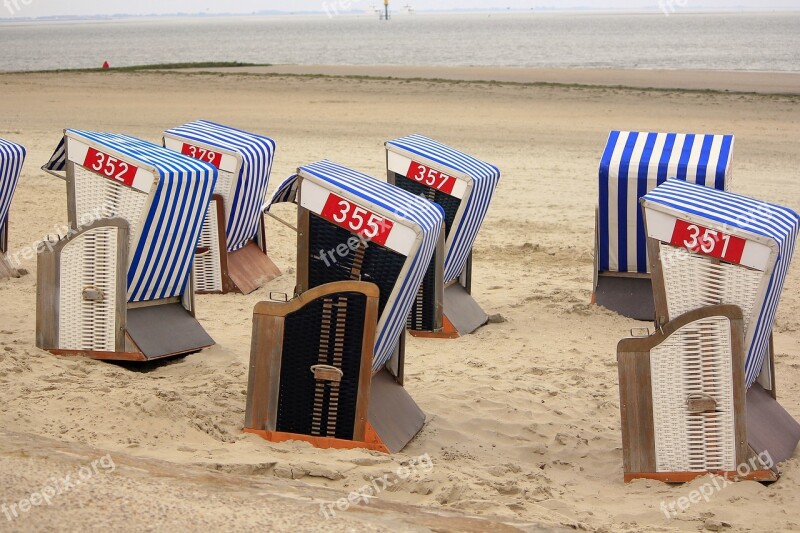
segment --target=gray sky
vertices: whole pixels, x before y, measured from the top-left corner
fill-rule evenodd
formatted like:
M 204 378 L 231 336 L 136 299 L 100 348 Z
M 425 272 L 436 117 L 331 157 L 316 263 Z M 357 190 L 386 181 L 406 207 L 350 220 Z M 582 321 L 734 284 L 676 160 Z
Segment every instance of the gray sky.
M 349 6 L 353 9 L 365 9 L 374 4 L 383 4 L 382 0 L 302 0 L 287 2 L 263 0 L 48 0 L 0 0 L 0 18 L 13 16 L 30 17 L 61 15 L 145 14 L 158 14 L 182 12 L 245 13 L 261 10 L 281 10 L 286 11 L 323 10 L 325 2 L 334 6 Z M 735 10 L 740 7 L 751 8 L 800 8 L 800 0 L 627 0 L 420 0 L 391 0 L 393 9 L 399 9 L 407 3 L 418 9 L 485 8 L 503 9 L 507 7 L 527 9 L 543 6 L 555 6 L 559 8 L 587 7 L 592 8 L 643 8 L 652 7 L 653 11 L 659 10 L 659 2 L 670 4 L 683 9 L 724 8 Z

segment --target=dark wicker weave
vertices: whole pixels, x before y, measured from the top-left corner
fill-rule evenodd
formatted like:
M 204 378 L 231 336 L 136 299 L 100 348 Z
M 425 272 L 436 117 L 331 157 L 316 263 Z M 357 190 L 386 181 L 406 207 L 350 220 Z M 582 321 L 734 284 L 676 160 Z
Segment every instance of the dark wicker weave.
M 347 242 L 354 234 L 310 213 L 309 246 L 310 253 L 308 289 L 327 283 L 353 279 L 353 264 L 359 251 L 348 249 L 345 257 L 335 254 L 336 264 L 332 264 L 329 257 L 327 265 L 320 256 L 320 251 L 332 250 Z M 363 262 L 360 272 L 360 280 L 377 284 L 380 292 L 378 314 L 381 316 L 406 261 L 406 257 L 385 247 L 369 242 L 363 253 Z
M 408 319 L 407 324 L 408 329 L 418 331 L 431 331 L 435 329 L 434 314 L 436 304 L 435 299 L 435 256 L 431 262 L 424 278 L 417 298 Z M 448 237 L 454 220 L 461 203 L 460 199 L 424 185 L 416 181 L 399 174 L 395 174 L 395 184 L 399 187 L 418 196 L 422 196 L 440 205 L 445 213 L 445 238 Z
M 315 300 L 296 312 L 287 315 L 284 333 L 283 354 L 292 354 L 281 361 L 280 385 L 276 431 L 351 440 L 353 436 L 361 360 L 367 297 L 361 293 L 344 292 Z M 317 380 L 309 368 L 320 363 L 341 369 L 344 375 L 340 383 Z M 315 414 L 315 396 L 318 409 Z
M 445 238 L 448 238 L 456 215 L 461 203 L 461 199 L 447 194 L 441 191 L 426 186 L 414 180 L 408 178 L 399 174 L 395 174 L 395 185 L 417 196 L 421 196 L 429 199 L 442 207 L 445 214 L 444 218 L 445 224 Z

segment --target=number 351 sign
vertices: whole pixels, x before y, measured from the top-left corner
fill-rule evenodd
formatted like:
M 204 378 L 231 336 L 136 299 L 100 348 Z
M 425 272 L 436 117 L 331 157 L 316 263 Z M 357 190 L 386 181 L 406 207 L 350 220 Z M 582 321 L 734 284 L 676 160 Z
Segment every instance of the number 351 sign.
M 682 220 L 678 219 L 675 224 L 671 241 L 671 245 L 682 247 L 694 252 L 713 257 L 735 264 L 740 264 L 746 243 L 744 239 L 727 234 L 718 230 L 714 230 Z

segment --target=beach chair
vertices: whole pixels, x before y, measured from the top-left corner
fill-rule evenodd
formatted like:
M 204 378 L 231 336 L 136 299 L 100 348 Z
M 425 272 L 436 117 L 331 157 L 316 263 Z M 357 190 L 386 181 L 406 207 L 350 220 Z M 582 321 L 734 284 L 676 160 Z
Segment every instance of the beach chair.
M 268 255 L 262 209 L 265 198 L 275 151 L 275 142 L 271 139 L 201 119 L 164 132 L 163 143 L 165 147 L 212 164 L 219 169 L 219 176 L 202 231 L 194 264 L 195 289 L 199 293 L 223 293 L 234 292 L 249 294 L 281 274 Z
M 626 481 L 641 477 L 683 482 L 712 471 L 734 478 L 773 481 L 778 477 L 777 464 L 791 457 L 800 438 L 800 425 L 777 403 L 771 334 L 774 319 L 800 226 L 800 217 L 789 209 L 730 193 L 671 179 L 642 198 L 653 277 L 657 333 L 647 338 L 622 340 L 618 349 Z
M 364 358 L 371 359 L 369 394 L 350 395 L 346 401 L 367 401 L 368 424 L 362 433 L 365 440 L 342 439 L 334 433 L 321 440 L 317 434 L 289 433 L 291 438 L 329 447 L 352 447 L 355 441 L 359 446 L 391 452 L 400 451 L 424 426 L 425 416 L 404 388 L 404 334 L 406 321 L 441 235 L 444 215 L 439 206 L 374 178 L 328 161 L 303 166 L 276 190 L 269 204 L 296 202 L 298 206 L 298 238 L 297 291 L 301 301 L 282 304 L 289 314 L 302 305 L 317 305 L 320 298 L 341 298 L 347 289 L 336 289 L 336 282 L 363 282 L 377 286 L 377 294 L 366 289 L 360 291 L 369 298 L 377 298 L 377 323 L 368 313 L 362 323 L 361 313 L 347 323 L 354 328 L 356 324 L 365 331 L 375 326 L 374 340 L 363 350 L 370 337 L 356 329 L 333 333 L 330 327 L 322 328 L 320 337 L 317 326 L 293 328 L 295 337 L 276 344 L 264 341 L 275 333 L 267 332 L 259 315 L 270 308 L 256 308 L 248 399 L 247 429 L 271 440 L 284 440 L 288 438 L 275 423 L 275 419 L 253 414 L 269 412 L 267 406 L 254 398 L 278 394 L 275 383 L 259 393 L 255 384 L 267 382 L 257 377 L 267 363 L 263 354 L 269 350 L 283 350 L 269 360 L 282 360 L 281 369 L 293 367 L 298 360 L 310 374 L 307 350 L 325 353 L 328 345 L 340 343 L 351 358 L 343 363 L 351 368 L 367 368 Z M 296 390 L 302 397 L 294 400 L 306 406 L 297 416 L 309 417 L 313 405 L 312 388 L 305 389 L 281 370 L 281 389 Z M 326 368 L 319 380 L 324 381 L 338 373 Z M 333 365 L 348 376 L 346 368 Z
M 593 302 L 628 317 L 641 320 L 653 320 L 654 308 L 644 225 L 639 199 L 669 178 L 673 178 L 721 190 L 728 190 L 731 182 L 731 162 L 734 140 L 732 135 L 706 135 L 612 131 L 602 156 L 599 171 L 599 206 L 596 212 L 596 226 Z
M 71 130 L 66 131 L 52 158 L 42 169 L 66 180 L 70 231 L 67 236 L 41 244 L 38 256 L 36 345 L 57 355 L 81 355 L 104 360 L 148 361 L 195 352 L 214 343 L 194 317 L 194 296 L 191 265 L 205 215 L 217 178 L 217 169 L 210 165 L 127 135 Z
M 388 182 L 417 196 L 425 198 L 441 206 L 445 214 L 445 243 L 437 249 L 419 291 L 407 324 L 410 333 L 415 336 L 449 338 L 471 333 L 487 322 L 488 316 L 472 297 L 472 249 L 500 178 L 500 171 L 494 166 L 420 135 L 411 136 L 388 141 L 386 147 Z
M 379 289 L 376 284 L 357 281 L 341 281 L 322 285 L 309 290 L 288 303 L 260 302 L 254 310 L 254 338 L 248 386 L 245 428 L 272 441 L 305 440 L 321 448 L 363 448 L 389 452 L 367 419 L 370 402 L 373 351 L 377 321 Z
M 9 212 L 15 190 L 17 186 L 26 155 L 26 151 L 23 146 L 4 139 L 0 138 L 0 279 L 9 278 L 16 278 L 21 277 L 12 261 L 7 259 L 8 247 Z

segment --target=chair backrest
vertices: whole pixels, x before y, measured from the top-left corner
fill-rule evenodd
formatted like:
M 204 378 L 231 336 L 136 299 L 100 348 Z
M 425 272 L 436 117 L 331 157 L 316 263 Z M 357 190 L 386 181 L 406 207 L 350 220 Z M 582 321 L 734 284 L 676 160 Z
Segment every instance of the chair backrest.
M 68 129 L 50 160 L 43 168 L 52 171 L 66 171 L 70 224 L 74 227 L 83 227 L 99 219 L 118 217 L 127 220 L 130 229 L 127 284 L 129 302 L 135 302 L 165 299 L 183 295 L 188 285 L 193 257 L 206 212 L 217 178 L 217 169 L 211 165 L 136 138 L 125 135 Z
M 599 171 L 598 252 L 598 272 L 647 273 L 649 266 L 644 225 L 638 199 L 671 177 L 721 190 L 728 190 L 731 179 L 731 160 L 734 142 L 733 135 L 706 135 L 612 131 L 601 159 Z
M 357 279 L 374 283 L 380 288 L 379 317 L 372 368 L 379 371 L 391 358 L 397 346 L 420 285 L 433 255 L 443 222 L 443 212 L 439 206 L 370 176 L 329 161 L 321 161 L 300 167 L 297 173 L 278 187 L 269 205 L 287 201 L 299 201 L 298 286 L 302 291 L 330 282 Z
M 617 346 L 623 441 L 623 452 L 626 481 L 646 473 L 676 474 L 715 471 L 733 472 L 747 457 L 747 444 L 743 371 L 743 330 L 741 310 L 734 305 L 717 305 L 695 310 L 675 318 L 648 337 L 623 339 Z M 686 479 L 664 477 L 665 481 L 681 481 Z
M 254 309 L 254 335 L 252 349 L 245 426 L 250 429 L 336 439 L 364 441 L 370 392 L 372 354 L 377 316 L 378 288 L 373 284 L 361 282 L 339 282 L 324 285 L 308 291 L 290 302 L 261 302 Z
M 714 304 L 735 304 L 744 311 L 746 359 L 746 384 L 749 388 L 760 373 L 769 349 L 769 341 L 780 297 L 791 260 L 800 224 L 800 216 L 790 209 L 742 196 L 676 180 L 669 180 L 642 198 L 651 252 L 657 320 L 662 323 L 691 310 Z
M 0 138 L 0 252 L 7 252 L 6 231 L 6 225 L 8 221 L 8 216 L 14 193 L 17 186 L 26 155 L 25 147 L 4 139 Z
M 232 252 L 240 249 L 256 238 L 262 215 L 261 211 L 268 185 L 276 147 L 275 142 L 270 138 L 204 120 L 200 120 L 182 125 L 164 132 L 164 145 L 168 148 L 210 163 L 219 168 L 219 178 L 214 193 L 222 195 L 225 208 L 227 249 Z
M 495 166 L 421 135 L 412 135 L 386 142 L 388 172 L 393 173 L 395 185 L 417 196 L 422 196 L 440 205 L 444 210 L 446 235 L 444 269 L 445 283 L 458 278 L 464 271 L 478 233 L 487 213 L 492 197 L 500 179 L 500 170 Z

